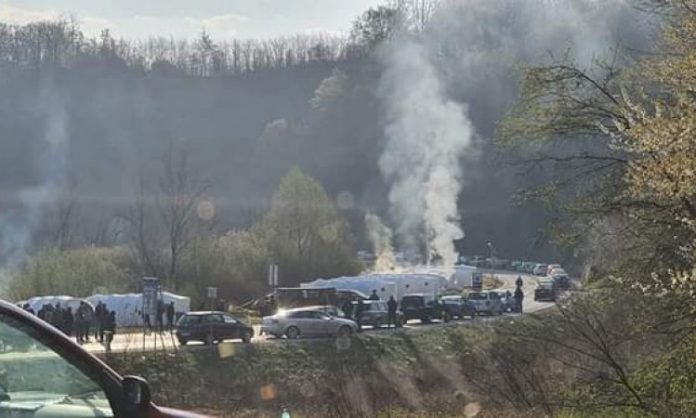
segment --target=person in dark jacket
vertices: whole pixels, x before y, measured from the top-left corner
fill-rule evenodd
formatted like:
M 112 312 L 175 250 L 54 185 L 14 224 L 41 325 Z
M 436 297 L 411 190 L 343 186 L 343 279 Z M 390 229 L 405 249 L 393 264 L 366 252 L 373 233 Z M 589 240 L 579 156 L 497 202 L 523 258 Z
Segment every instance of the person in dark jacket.
M 374 301 L 379 301 L 380 299 L 377 293 L 377 290 L 375 289 L 373 289 L 372 292 L 371 296 L 370 294 L 369 300 Z
M 518 286 L 515 291 L 514 296 L 516 308 L 517 313 L 522 313 L 522 304 L 524 296 L 521 286 Z
M 105 321 L 105 325 L 104 330 L 105 338 L 104 342 L 106 351 L 109 352 L 111 351 L 111 344 L 113 340 L 116 330 L 116 315 L 114 310 L 105 315 L 106 320 Z
M 523 286 L 523 282 L 522 277 L 518 275 L 517 279 L 516 279 L 515 283 L 518 288 L 521 288 Z
M 166 308 L 166 312 L 167 324 L 169 332 L 173 332 L 174 325 L 175 309 L 174 302 L 170 301 Z
M 390 296 L 390 297 L 387 303 L 388 311 L 388 327 L 390 327 L 393 323 L 394 327 L 398 327 L 397 320 L 397 309 L 398 305 L 396 301 L 393 296 Z
M 161 299 L 157 301 L 156 314 L 156 326 L 159 333 L 162 333 L 164 330 L 164 312 L 165 310 L 164 303 Z
M 94 336 L 95 340 L 103 341 L 103 325 L 105 321 L 105 315 L 109 314 L 105 311 L 104 306 L 101 301 L 98 302 L 94 312 L 95 316 L 94 327 Z
M 63 322 L 65 330 L 65 334 L 70 337 L 73 334 L 74 322 L 73 312 L 71 307 L 66 307 L 68 308 L 63 311 Z
M 361 323 L 364 312 L 365 307 L 362 299 L 358 299 L 357 302 L 355 312 L 355 322 L 356 320 L 358 326 L 358 330 L 362 330 L 362 325 Z
M 347 319 L 352 319 L 353 313 L 353 306 L 352 302 L 350 298 L 345 298 L 341 307 L 341 308 L 345 315 Z
M 25 311 L 30 313 L 34 315 L 35 313 L 34 311 L 28 303 L 25 303 L 23 306 L 23 308 Z

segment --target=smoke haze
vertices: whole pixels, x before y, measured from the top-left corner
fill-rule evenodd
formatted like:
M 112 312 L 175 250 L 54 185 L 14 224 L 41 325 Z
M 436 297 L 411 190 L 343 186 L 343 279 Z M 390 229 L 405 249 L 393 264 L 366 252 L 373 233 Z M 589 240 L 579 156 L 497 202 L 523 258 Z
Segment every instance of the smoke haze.
M 453 241 L 463 237 L 463 232 L 459 223 L 457 201 L 461 189 L 462 171 L 461 159 L 472 144 L 473 129 L 462 104 L 456 103 L 444 95 L 442 84 L 424 48 L 414 40 L 390 44 L 384 54 L 385 70 L 380 83 L 379 93 L 386 109 L 385 148 L 378 162 L 383 174 L 390 184 L 389 200 L 399 239 L 409 249 L 419 249 L 425 243 L 428 261 L 439 257 L 447 265 L 452 265 L 457 259 Z

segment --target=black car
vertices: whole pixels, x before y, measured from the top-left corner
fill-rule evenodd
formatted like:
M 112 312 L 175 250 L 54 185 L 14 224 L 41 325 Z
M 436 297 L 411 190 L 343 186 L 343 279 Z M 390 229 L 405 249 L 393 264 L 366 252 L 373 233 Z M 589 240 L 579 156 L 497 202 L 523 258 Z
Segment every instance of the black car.
M 557 288 L 555 282 L 552 280 L 542 280 L 544 281 L 539 281 L 537 287 L 534 292 L 534 301 L 555 301 Z
M 216 311 L 202 311 L 198 312 L 190 312 L 182 316 L 178 322 L 176 334 L 178 341 L 183 345 L 190 341 L 201 341 L 207 344 L 212 344 L 227 339 L 240 339 L 246 343 L 250 342 L 254 334 L 253 328 L 249 325 L 225 313 Z
M 441 301 L 444 305 L 444 309 L 450 318 L 456 318 L 461 319 L 467 316 L 473 318 L 477 315 L 474 307 L 468 300 L 461 296 L 457 295 L 453 295 L 451 296 L 442 296 Z
M 438 319 L 447 320 L 448 316 L 437 298 L 432 294 L 411 294 L 403 297 L 400 304 L 404 317 L 404 322 L 405 322 L 411 319 L 419 319 L 423 323 L 428 323 L 433 319 Z

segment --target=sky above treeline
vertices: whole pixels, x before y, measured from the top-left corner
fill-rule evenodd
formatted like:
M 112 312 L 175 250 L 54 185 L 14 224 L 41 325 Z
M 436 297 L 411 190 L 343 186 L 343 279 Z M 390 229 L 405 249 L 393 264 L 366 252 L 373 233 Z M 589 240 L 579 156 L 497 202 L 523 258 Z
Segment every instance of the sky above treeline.
M 0 21 L 5 23 L 22 24 L 39 20 L 48 20 L 73 17 L 88 36 L 97 36 L 102 29 L 108 28 L 116 38 L 143 39 L 153 36 L 173 37 L 179 39 L 196 37 L 205 29 L 214 39 L 223 40 L 235 38 L 268 38 L 296 34 L 319 33 L 342 34 L 349 32 L 353 19 L 370 7 L 382 4 L 384 0 L 117 0 L 0 0 Z

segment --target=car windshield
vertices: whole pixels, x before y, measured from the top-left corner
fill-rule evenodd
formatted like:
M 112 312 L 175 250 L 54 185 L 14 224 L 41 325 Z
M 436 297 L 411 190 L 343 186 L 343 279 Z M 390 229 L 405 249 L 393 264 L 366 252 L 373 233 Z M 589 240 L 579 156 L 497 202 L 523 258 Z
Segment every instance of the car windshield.
M 42 341 L 43 337 L 33 329 L 8 316 L 0 314 L 0 416 L 23 416 L 21 411 L 36 410 L 49 416 L 63 417 L 60 411 L 68 411 L 62 408 L 73 406 L 72 413 L 76 416 L 112 416 L 110 403 L 98 380 L 86 374 L 69 361 L 45 345 Z
M 696 339 L 696 201 L 696 0 L 0 0 L 0 298 L 73 341 L 71 349 L 97 357 L 96 367 L 115 379 L 108 391 L 101 374 L 79 370 L 112 398 L 113 415 L 144 417 L 134 400 L 151 401 L 149 415 L 171 415 L 172 408 L 215 416 L 328 418 L 333 417 L 625 417 L 658 415 L 696 417 Z M 49 410 L 23 405 L 4 415 L 52 418 L 71 414 L 63 399 L 79 395 L 80 387 L 58 386 L 64 367 L 35 344 L 8 357 L 36 364 L 31 379 L 0 372 L 0 403 L 42 395 Z

